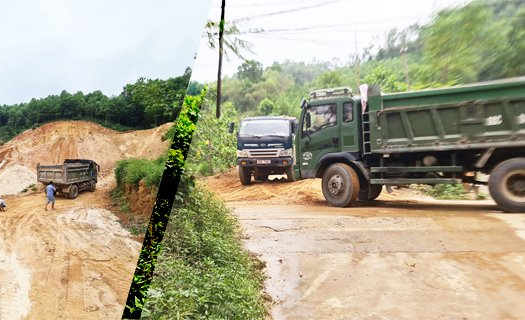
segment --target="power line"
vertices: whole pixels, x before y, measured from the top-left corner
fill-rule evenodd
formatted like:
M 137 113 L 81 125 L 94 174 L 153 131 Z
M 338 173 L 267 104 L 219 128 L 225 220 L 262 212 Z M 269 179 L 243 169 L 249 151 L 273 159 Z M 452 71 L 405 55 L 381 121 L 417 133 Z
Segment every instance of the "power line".
M 232 20 L 234 23 L 242 21 L 251 20 L 259 18 L 290 13 L 300 11 L 307 10 L 337 3 L 345 2 L 345 0 L 331 0 L 325 2 L 309 5 L 295 8 L 278 11 L 267 13 L 256 15 L 253 16 L 240 18 Z

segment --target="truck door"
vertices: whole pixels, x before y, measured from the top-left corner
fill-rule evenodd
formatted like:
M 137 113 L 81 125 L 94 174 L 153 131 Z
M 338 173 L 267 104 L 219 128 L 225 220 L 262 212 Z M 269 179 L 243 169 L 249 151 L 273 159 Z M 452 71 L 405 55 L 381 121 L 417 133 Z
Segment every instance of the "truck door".
M 357 112 L 359 108 L 356 109 L 355 102 L 350 101 L 342 103 L 342 113 L 341 130 L 340 134 L 341 138 L 340 151 L 345 152 L 357 152 L 359 149 L 359 142 L 358 129 L 359 118 Z
M 340 137 L 338 125 L 338 119 L 337 104 L 335 103 L 328 103 L 312 105 L 308 106 L 303 115 L 301 133 L 301 138 L 299 142 L 299 148 L 298 161 L 301 172 L 303 178 L 313 177 L 316 167 L 321 157 L 327 153 L 338 152 L 340 149 Z

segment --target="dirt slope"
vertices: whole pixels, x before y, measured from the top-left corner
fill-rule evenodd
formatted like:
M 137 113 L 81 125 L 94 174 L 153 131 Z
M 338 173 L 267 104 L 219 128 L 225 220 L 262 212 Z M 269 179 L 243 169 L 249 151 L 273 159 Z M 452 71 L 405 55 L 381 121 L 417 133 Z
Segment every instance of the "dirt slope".
M 42 192 L 4 196 L 8 206 L 7 211 L 0 214 L 0 319 L 120 319 L 124 306 L 141 245 L 118 222 L 109 200 L 109 193 L 114 185 L 112 170 L 116 161 L 129 157 L 155 158 L 168 147 L 168 142 L 162 142 L 160 138 L 167 130 L 171 124 L 149 130 L 120 133 L 89 122 L 77 121 L 69 122 L 64 121 L 46 124 L 42 127 L 26 131 L 0 148 L 0 194 L 14 193 L 28 185 L 27 177 L 34 173 L 37 163 L 48 164 L 59 163 L 68 158 L 83 158 L 96 160 L 102 167 L 102 174 L 95 192 L 81 192 L 76 200 L 57 197 L 56 210 L 44 211 L 45 197 Z

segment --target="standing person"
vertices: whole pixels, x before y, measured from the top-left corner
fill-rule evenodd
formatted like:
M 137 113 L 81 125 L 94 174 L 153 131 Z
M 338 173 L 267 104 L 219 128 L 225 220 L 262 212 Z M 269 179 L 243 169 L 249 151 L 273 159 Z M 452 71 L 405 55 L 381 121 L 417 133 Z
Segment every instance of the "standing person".
M 46 202 L 45 211 L 47 211 L 47 207 L 50 202 L 51 202 L 52 206 L 50 207 L 54 210 L 55 210 L 54 206 L 55 202 L 55 197 L 56 189 L 53 184 L 53 181 L 50 181 L 48 185 L 46 187 Z
M 6 202 L 2 199 L 0 197 L 0 211 L 5 211 L 6 209 Z

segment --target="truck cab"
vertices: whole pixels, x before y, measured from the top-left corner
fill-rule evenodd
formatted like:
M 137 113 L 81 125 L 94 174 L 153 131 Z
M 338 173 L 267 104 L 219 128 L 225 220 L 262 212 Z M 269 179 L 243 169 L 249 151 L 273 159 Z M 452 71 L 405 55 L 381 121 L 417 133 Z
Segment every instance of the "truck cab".
M 239 170 L 239 178 L 242 184 L 246 185 L 250 184 L 252 176 L 259 181 L 264 181 L 272 174 L 286 174 L 288 181 L 294 181 L 294 174 L 293 170 L 294 158 L 294 154 L 293 145 L 297 123 L 295 118 L 291 117 L 277 116 L 265 116 L 263 117 L 252 117 L 246 118 L 241 121 L 237 135 L 237 162 Z
M 360 129 L 361 123 L 361 100 L 354 97 L 350 88 L 344 88 L 337 88 L 317 90 L 310 93 L 308 100 L 303 100 L 298 132 L 296 137 L 297 155 L 295 170 L 297 177 L 303 178 L 316 178 L 321 171 L 318 165 L 328 165 L 332 159 L 347 158 L 353 161 L 359 158 L 361 139 Z

